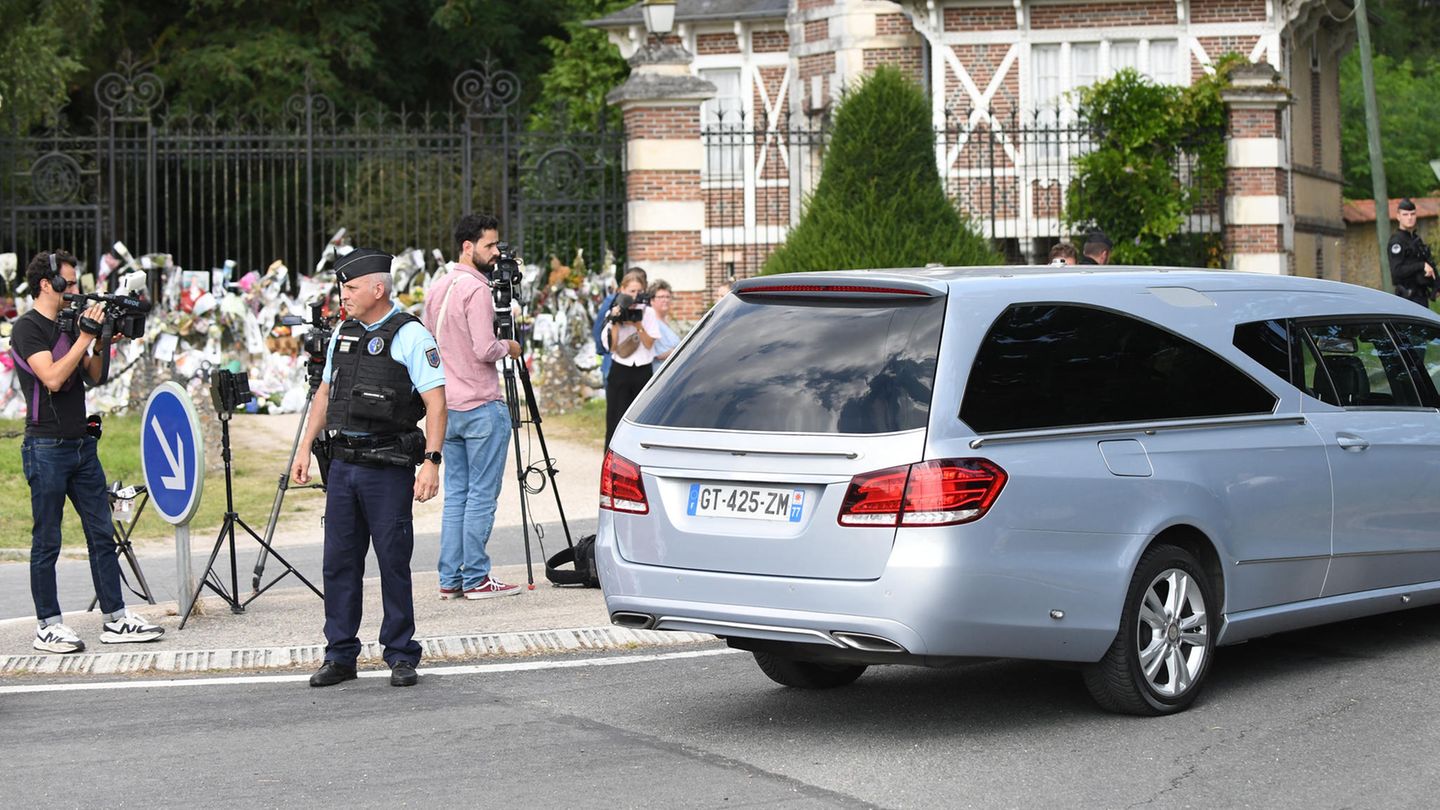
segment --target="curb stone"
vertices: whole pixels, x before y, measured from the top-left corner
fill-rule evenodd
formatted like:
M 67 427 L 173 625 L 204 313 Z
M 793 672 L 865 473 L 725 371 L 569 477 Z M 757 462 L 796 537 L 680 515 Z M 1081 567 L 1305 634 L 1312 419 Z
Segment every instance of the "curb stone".
M 99 675 L 159 673 L 187 673 L 317 666 L 324 660 L 324 644 L 216 650 L 133 651 L 105 653 L 11 655 L 0 659 L 0 675 L 22 674 Z M 709 634 L 631 629 L 616 627 L 592 627 L 424 638 L 419 639 L 425 660 L 617 649 L 635 646 L 665 646 L 703 643 L 716 640 Z M 362 644 L 360 663 L 381 663 L 382 647 L 374 641 Z

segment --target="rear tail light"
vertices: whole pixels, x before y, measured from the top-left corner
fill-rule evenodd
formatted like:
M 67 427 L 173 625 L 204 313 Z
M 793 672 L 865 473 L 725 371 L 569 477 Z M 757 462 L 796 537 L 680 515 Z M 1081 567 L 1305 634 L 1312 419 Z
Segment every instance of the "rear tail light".
M 985 459 L 972 458 L 924 461 L 855 476 L 851 482 L 839 514 L 839 524 L 847 526 L 933 526 L 967 523 L 983 517 L 1000 493 L 1009 477 L 1001 467 Z
M 602 464 L 602 475 L 600 485 L 600 505 L 602 509 L 640 514 L 648 514 L 648 503 L 644 489 L 639 466 L 608 449 Z

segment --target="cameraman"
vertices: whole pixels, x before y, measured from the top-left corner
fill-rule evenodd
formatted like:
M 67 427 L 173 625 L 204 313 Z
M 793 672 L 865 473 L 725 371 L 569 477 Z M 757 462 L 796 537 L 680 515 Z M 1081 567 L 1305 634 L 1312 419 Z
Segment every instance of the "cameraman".
M 495 363 L 506 357 L 520 358 L 522 349 L 517 342 L 496 337 L 492 279 L 494 262 L 499 253 L 498 220 L 493 216 L 466 215 L 457 222 L 454 232 L 460 258 L 426 295 L 424 322 L 436 336 L 441 358 L 449 372 L 447 427 L 444 444 L 446 463 L 439 568 L 439 598 L 473 600 L 519 594 L 519 586 L 493 579 L 487 549 L 502 481 L 511 426 L 508 410 L 502 398 Z
M 57 320 L 64 305 L 63 293 L 77 288 L 76 257 L 61 250 L 36 254 L 27 267 L 27 285 L 34 295 L 34 308 L 16 321 L 12 334 L 12 351 L 27 407 L 25 435 L 22 445 L 23 471 L 31 491 L 33 523 L 30 570 L 31 590 L 39 623 L 33 645 L 36 650 L 69 654 L 85 650 L 84 642 L 62 622 L 54 569 L 61 549 L 61 526 L 67 494 L 80 516 L 87 543 L 91 572 L 105 620 L 100 638 L 102 643 L 152 642 L 163 634 L 163 629 L 132 615 L 124 605 L 116 546 L 108 507 L 107 480 L 97 456 L 97 438 L 88 434 L 83 381 L 93 385 L 103 370 L 103 357 L 92 351 L 104 317 L 104 305 L 92 305 L 76 322 L 80 329 L 73 335 L 62 332 Z
M 661 333 L 656 313 L 641 298 L 647 286 L 643 272 L 631 271 L 623 277 L 615 305 L 610 308 L 603 337 L 604 345 L 613 356 L 610 373 L 606 380 L 606 446 L 627 409 L 653 374 L 652 365 L 655 358 L 655 343 Z

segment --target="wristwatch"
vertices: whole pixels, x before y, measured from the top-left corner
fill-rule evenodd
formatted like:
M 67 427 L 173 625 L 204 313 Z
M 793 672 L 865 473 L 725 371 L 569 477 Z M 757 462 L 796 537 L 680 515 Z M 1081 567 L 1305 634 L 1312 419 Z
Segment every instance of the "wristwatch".
M 433 462 L 435 465 L 439 466 L 442 461 L 442 455 L 440 451 L 429 451 L 424 453 L 423 458 L 424 460 Z

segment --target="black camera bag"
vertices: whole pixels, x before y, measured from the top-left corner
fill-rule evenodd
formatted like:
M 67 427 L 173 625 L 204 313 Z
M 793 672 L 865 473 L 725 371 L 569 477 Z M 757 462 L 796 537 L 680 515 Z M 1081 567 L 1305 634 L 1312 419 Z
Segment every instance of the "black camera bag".
M 556 585 L 579 585 L 589 588 L 600 588 L 600 581 L 596 564 L 594 547 L 596 536 L 592 534 L 583 537 L 572 546 L 562 549 L 546 561 L 545 572 L 548 579 Z M 561 570 L 560 566 L 573 563 L 573 570 Z

